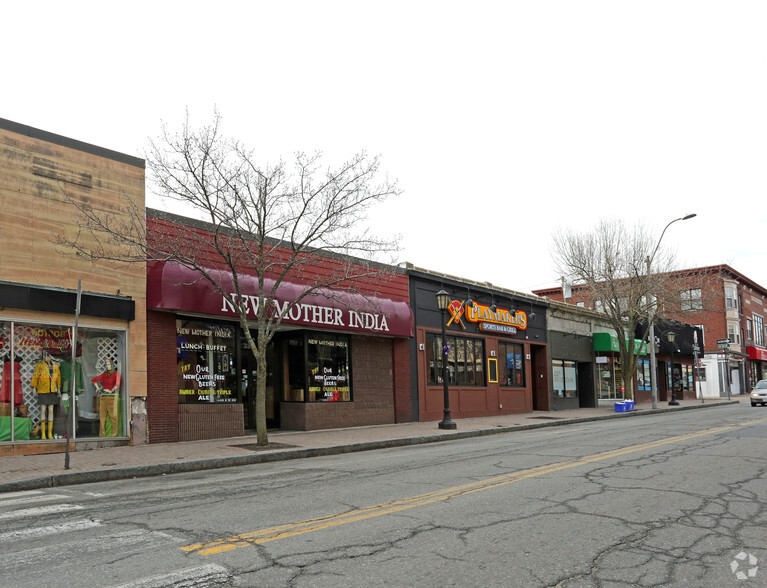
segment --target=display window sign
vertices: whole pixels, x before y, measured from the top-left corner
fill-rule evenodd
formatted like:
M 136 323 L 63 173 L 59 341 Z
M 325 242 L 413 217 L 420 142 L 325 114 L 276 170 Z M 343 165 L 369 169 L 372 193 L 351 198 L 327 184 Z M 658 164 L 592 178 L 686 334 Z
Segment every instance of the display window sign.
M 179 319 L 177 323 L 177 373 L 179 393 L 179 403 L 233 403 L 238 401 L 236 390 L 235 347 L 235 329 L 229 326 Z
M 463 305 L 457 301 L 453 301 L 448 310 L 451 314 L 451 321 L 463 326 L 461 318 L 477 325 L 479 331 L 503 334 L 517 334 L 518 330 L 527 330 L 527 314 L 519 309 L 513 312 L 509 309 L 498 308 L 494 311 L 487 305 L 475 302 L 471 306 Z
M 350 394 L 349 353 L 349 338 L 345 336 L 329 335 L 324 335 L 309 336 L 307 340 L 307 367 L 309 371 L 309 401 L 335 402 L 351 400 Z

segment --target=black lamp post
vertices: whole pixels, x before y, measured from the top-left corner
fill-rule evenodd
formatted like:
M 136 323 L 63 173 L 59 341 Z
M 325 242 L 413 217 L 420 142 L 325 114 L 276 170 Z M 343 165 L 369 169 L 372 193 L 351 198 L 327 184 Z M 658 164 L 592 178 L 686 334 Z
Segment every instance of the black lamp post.
M 457 429 L 457 425 L 451 420 L 450 414 L 447 361 L 449 349 L 446 339 L 446 311 L 450 303 L 450 296 L 444 289 L 436 293 L 437 305 L 441 313 L 442 335 L 442 373 L 444 397 L 443 420 L 437 425 L 441 429 Z
M 674 358 L 675 338 L 675 334 L 673 331 L 669 331 L 666 335 L 667 340 L 671 345 L 671 382 L 672 394 L 671 399 L 667 404 L 675 406 L 680 404 L 676 398 L 676 389 L 674 375 Z

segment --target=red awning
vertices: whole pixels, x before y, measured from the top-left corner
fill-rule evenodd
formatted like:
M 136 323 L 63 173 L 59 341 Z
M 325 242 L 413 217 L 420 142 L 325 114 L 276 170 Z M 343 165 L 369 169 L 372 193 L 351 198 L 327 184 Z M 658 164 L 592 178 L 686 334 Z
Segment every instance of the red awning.
M 414 336 L 413 316 L 408 302 L 368 296 L 327 289 L 319 293 L 307 295 L 287 313 L 282 322 L 286 324 L 343 331 L 364 332 L 374 334 L 407 337 Z M 210 282 L 194 270 L 172 263 L 163 263 L 154 264 L 149 271 L 147 281 L 147 308 L 219 316 L 237 320 L 237 314 L 234 307 Z M 256 277 L 239 275 L 241 301 L 246 307 L 248 315 L 254 319 L 257 307 L 258 281 Z M 309 287 L 294 283 L 284 282 L 277 289 L 276 306 L 282 308 L 299 298 Z M 233 279 L 229 272 L 214 270 L 218 280 L 225 288 L 227 293 L 234 294 Z M 264 289 L 268 291 L 274 286 L 274 280 L 265 280 Z
M 749 359 L 763 361 L 767 361 L 767 349 L 751 346 L 747 346 L 747 355 Z

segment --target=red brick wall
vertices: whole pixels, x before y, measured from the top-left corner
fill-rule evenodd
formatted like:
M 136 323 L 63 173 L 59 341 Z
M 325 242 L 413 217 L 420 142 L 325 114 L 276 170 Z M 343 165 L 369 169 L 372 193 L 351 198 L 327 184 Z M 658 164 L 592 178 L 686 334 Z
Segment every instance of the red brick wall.
M 244 417 L 242 404 L 185 404 L 179 405 L 179 441 L 186 441 L 240 436 L 244 436 Z
M 179 240 L 196 250 L 197 260 L 201 264 L 222 269 L 227 269 L 221 258 L 212 245 L 213 234 L 201 228 L 182 225 L 167 220 L 147 217 L 147 239 L 150 244 L 160 245 L 164 239 L 174 239 Z M 382 271 L 364 275 L 369 271 L 359 265 L 352 265 L 352 275 L 357 269 L 362 277 L 338 283 L 337 288 L 350 288 L 363 294 L 374 295 L 398 301 L 409 301 L 409 282 L 407 274 Z M 292 271 L 285 277 L 285 281 L 297 283 L 310 283 L 319 276 L 324 281 L 330 276 L 345 271 L 343 262 L 322 254 L 307 254 L 306 258 Z M 241 265 L 239 271 L 244 274 L 254 275 L 253 265 Z M 273 255 L 274 259 L 287 259 L 287 250 L 277 250 Z M 234 243 L 235 248 L 241 247 L 235 238 Z M 276 277 L 272 272 L 266 277 Z
M 393 339 L 364 336 L 352 336 L 352 402 L 282 403 L 281 408 L 281 427 L 285 429 L 309 430 L 395 423 L 394 400 L 393 349 Z M 409 378 L 408 374 L 402 375 Z
M 175 315 L 166 313 L 147 311 L 147 414 L 149 443 L 174 442 L 179 440 L 178 422 L 179 418 L 178 389 L 176 375 L 176 322 Z
M 411 398 L 410 363 L 410 340 L 393 340 L 393 357 L 395 422 L 413 422 Z

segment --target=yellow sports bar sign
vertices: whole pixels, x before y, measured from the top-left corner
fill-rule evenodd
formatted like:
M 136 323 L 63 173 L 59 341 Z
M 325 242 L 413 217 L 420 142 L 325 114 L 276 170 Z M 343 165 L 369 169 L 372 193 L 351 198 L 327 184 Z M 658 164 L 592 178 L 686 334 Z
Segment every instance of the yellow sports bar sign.
M 518 329 L 525 330 L 527 325 L 527 314 L 523 311 L 519 310 L 512 312 L 508 309 L 496 308 L 495 312 L 488 306 L 475 302 L 470 306 L 465 305 L 458 301 L 453 301 L 448 308 L 451 318 L 448 324 L 454 322 L 465 328 L 461 319 L 464 318 L 468 321 L 477 324 L 480 331 L 510 334 L 515 334 Z

